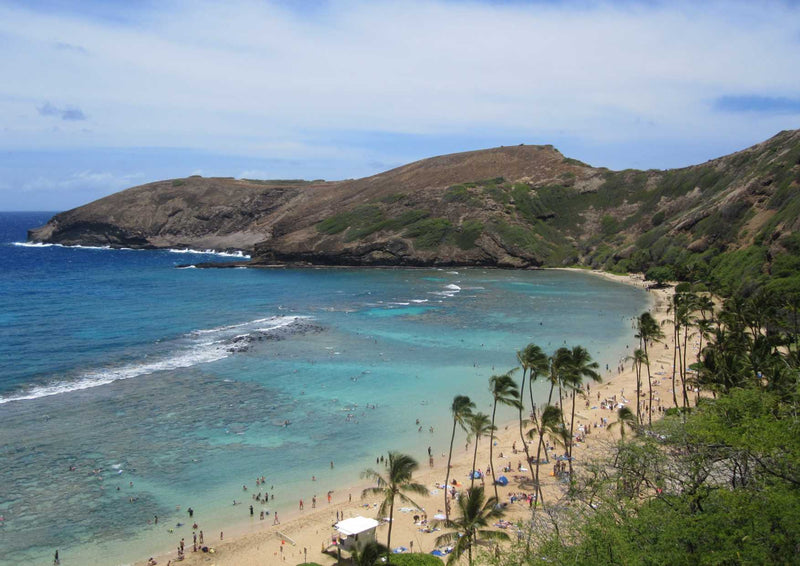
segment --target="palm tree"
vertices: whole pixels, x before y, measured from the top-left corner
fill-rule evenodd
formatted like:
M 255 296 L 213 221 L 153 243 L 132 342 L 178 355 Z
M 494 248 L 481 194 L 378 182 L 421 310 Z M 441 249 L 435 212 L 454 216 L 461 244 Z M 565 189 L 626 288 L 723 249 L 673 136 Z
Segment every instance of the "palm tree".
M 639 424 L 636 415 L 627 407 L 622 407 L 617 411 L 618 420 L 608 426 L 608 430 L 610 431 L 617 426 L 620 428 L 621 440 L 624 441 L 626 427 L 631 429 L 634 433 L 638 432 Z
M 561 411 L 558 407 L 551 405 L 546 405 L 543 410 L 541 418 L 535 468 L 535 477 L 534 481 L 537 492 L 536 502 L 542 501 L 542 492 L 539 477 L 541 454 L 541 450 L 544 443 L 544 435 L 547 433 L 554 434 L 556 430 L 561 424 L 562 419 L 561 415 Z M 549 457 L 545 456 L 549 464 Z
M 568 456 L 569 467 L 571 482 L 573 475 L 572 454 L 575 416 L 576 396 L 579 391 L 582 392 L 582 385 L 584 378 L 589 378 L 596 382 L 602 381 L 596 370 L 599 367 L 597 362 L 593 361 L 589 352 L 583 346 L 574 346 L 571 351 L 570 361 L 568 367 L 565 378 L 565 383 L 571 391 L 572 402 L 571 413 L 571 417 L 569 429 Z
M 354 548 L 352 554 L 353 563 L 357 566 L 374 566 L 380 557 L 389 553 L 389 548 L 375 541 L 369 541 L 362 547 L 360 551 Z
M 641 387 L 642 383 L 641 376 L 642 365 L 646 363 L 646 356 L 643 349 L 638 348 L 634 350 L 633 356 L 627 358 L 633 361 L 634 366 L 636 373 L 636 416 L 638 421 L 641 421 L 640 409 L 641 399 Z M 674 394 L 674 387 L 673 392 Z
M 453 417 L 453 426 L 447 465 L 445 486 L 449 485 L 449 478 L 454 440 L 457 426 L 460 426 L 465 432 L 467 428 L 467 420 L 475 406 L 468 396 L 456 395 L 453 400 L 451 407 L 451 413 Z M 449 516 L 448 489 L 444 489 L 444 500 L 446 517 Z
M 444 521 L 445 528 L 455 529 L 455 532 L 446 533 L 436 538 L 436 546 L 455 542 L 453 550 L 447 561 L 448 566 L 457 561 L 466 551 L 468 555 L 468 563 L 472 565 L 473 557 L 472 548 L 479 544 L 485 544 L 491 541 L 507 541 L 510 537 L 504 532 L 485 529 L 491 521 L 502 516 L 503 510 L 497 506 L 497 497 L 485 498 L 483 487 L 471 487 L 466 494 L 457 501 L 461 516 L 457 519 Z
M 472 466 L 471 483 L 470 487 L 474 486 L 474 475 L 477 458 L 478 440 L 479 442 L 480 437 L 492 433 L 494 429 L 491 424 L 491 420 L 489 416 L 481 412 L 471 414 L 468 420 L 469 432 L 468 430 L 469 437 L 474 438 L 475 443 Z
M 496 481 L 495 467 L 493 461 L 493 434 L 495 426 L 495 421 L 497 405 L 501 404 L 512 407 L 518 407 L 520 402 L 518 398 L 519 394 L 516 383 L 511 375 L 517 369 L 515 368 L 501 375 L 495 375 L 491 376 L 489 382 L 491 391 L 493 398 L 493 406 L 491 422 L 492 428 L 492 434 L 490 437 L 490 466 L 492 474 L 493 483 L 496 499 L 498 496 Z
M 410 456 L 394 452 L 389 452 L 387 463 L 387 475 L 383 475 L 372 469 L 368 469 L 361 473 L 361 478 L 376 480 L 377 487 L 366 488 L 362 492 L 362 498 L 371 495 L 378 494 L 384 497 L 378 511 L 379 516 L 386 516 L 387 507 L 389 512 L 389 527 L 387 537 L 387 547 L 391 549 L 391 537 L 393 522 L 393 514 L 395 498 L 399 497 L 402 502 L 411 504 L 417 507 L 421 507 L 403 493 L 408 492 L 423 496 L 428 493 L 424 485 L 412 481 L 413 472 L 419 467 L 418 462 Z M 387 563 L 391 554 L 387 553 Z
M 523 430 L 524 425 L 523 412 L 523 407 L 524 391 L 526 380 L 526 371 L 528 374 L 528 381 L 530 382 L 529 391 L 531 406 L 531 412 L 534 426 L 538 431 L 538 424 L 533 397 L 533 383 L 549 369 L 549 359 L 542 349 L 538 345 L 530 343 L 522 350 L 517 353 L 517 358 L 523 370 L 519 396 L 520 403 L 519 408 L 519 434 L 526 457 L 526 461 L 531 472 L 532 479 L 535 479 L 533 473 L 533 469 L 530 465 L 530 456 L 527 442 L 526 442 Z
M 653 397 L 652 378 L 650 370 L 650 364 L 648 352 L 648 343 L 652 341 L 657 342 L 665 337 L 658 324 L 649 312 L 644 312 L 638 317 L 636 326 L 637 332 L 635 336 L 640 340 L 640 345 L 644 349 L 648 380 L 649 391 L 648 418 L 648 424 L 652 427 L 652 405 Z

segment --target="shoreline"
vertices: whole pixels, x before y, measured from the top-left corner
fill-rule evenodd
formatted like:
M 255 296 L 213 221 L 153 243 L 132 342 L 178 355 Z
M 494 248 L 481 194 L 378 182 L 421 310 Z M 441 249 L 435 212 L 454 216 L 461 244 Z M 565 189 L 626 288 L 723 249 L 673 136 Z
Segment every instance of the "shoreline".
M 335 557 L 322 552 L 323 545 L 330 542 L 336 517 L 347 518 L 358 516 L 373 517 L 379 499 L 374 497 L 361 500 L 361 490 L 371 484 L 356 480 L 333 491 L 330 504 L 322 494 L 314 510 L 308 501 L 303 511 L 282 512 L 280 525 L 273 525 L 273 514 L 260 521 L 257 510 L 252 521 L 229 525 L 223 541 L 216 533 L 206 535 L 204 544 L 214 549 L 214 553 L 193 552 L 191 540 L 187 540 L 184 565 L 214 565 L 299 564 L 307 561 L 327 565 L 336 563 Z M 617 396 L 621 400 L 635 396 L 635 374 L 632 368 L 624 367 L 621 372 L 614 368 L 600 372 L 604 381 L 593 386 L 591 404 L 576 407 L 576 428 L 583 423 L 591 432 L 573 448 L 575 469 L 579 472 L 587 460 L 600 453 L 608 443 L 617 439 L 619 434 L 600 425 L 604 417 L 610 423 L 616 421 L 616 410 L 602 410 L 593 395 L 604 400 Z M 445 531 L 425 533 L 412 520 L 414 512 L 399 510 L 404 504 L 399 504 L 395 511 L 392 539 L 393 548 L 403 546 L 417 552 L 430 553 L 434 548 L 434 539 Z M 413 479 L 429 488 L 428 496 L 414 499 L 431 519 L 443 509 L 443 492 L 434 485 L 445 481 L 447 454 L 435 454 L 433 467 L 422 461 Z M 520 443 L 517 420 L 498 424 L 495 452 L 495 465 L 515 467 L 525 458 L 523 450 L 514 453 L 514 445 Z M 469 444 L 462 451 L 464 436 L 462 432 L 454 445 L 450 477 L 465 485 L 471 467 L 474 444 Z M 666 332 L 665 341 L 669 349 L 651 353 L 654 378 L 654 398 L 668 402 L 668 385 L 660 383 L 666 374 L 657 370 L 668 362 L 671 369 L 671 335 Z M 673 287 L 648 289 L 651 294 L 649 310 L 660 324 L 665 319 Z M 529 472 L 511 472 L 507 475 L 515 478 L 505 487 L 497 486 L 501 502 L 509 502 L 511 493 L 519 493 L 531 489 Z M 564 495 L 567 487 L 551 475 L 547 464 L 541 469 L 545 504 L 551 504 Z M 587 273 L 619 283 L 647 288 L 642 276 L 619 275 L 593 270 L 573 268 L 554 268 L 560 270 Z M 512 523 L 529 517 L 528 504 L 517 501 L 509 504 L 504 519 Z M 476 467 L 484 469 L 488 453 L 488 440 L 481 439 Z M 175 549 L 154 557 L 158 564 L 176 563 Z M 383 543 L 386 538 L 386 522 L 377 528 L 377 539 Z M 147 559 L 135 562 L 135 566 L 146 566 Z M 618 359 L 624 360 L 626 352 L 620 352 Z M 570 405 L 566 402 L 564 411 L 569 411 Z

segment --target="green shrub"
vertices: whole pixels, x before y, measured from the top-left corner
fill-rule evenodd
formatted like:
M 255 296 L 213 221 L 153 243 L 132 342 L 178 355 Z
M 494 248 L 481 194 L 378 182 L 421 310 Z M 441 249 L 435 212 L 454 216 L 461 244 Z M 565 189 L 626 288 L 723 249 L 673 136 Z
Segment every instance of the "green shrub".
M 445 190 L 443 198 L 444 201 L 450 203 L 468 203 L 474 199 L 467 187 L 462 184 L 458 185 L 454 185 Z
M 453 239 L 455 243 L 460 249 L 465 250 L 471 249 L 475 247 L 476 241 L 480 236 L 483 230 L 483 224 L 477 220 L 466 220 L 461 225 L 457 231 L 453 235 Z
M 601 233 L 605 236 L 609 236 L 618 232 L 619 230 L 619 223 L 617 219 L 612 216 L 608 215 L 604 215 L 601 220 Z
M 453 227 L 450 221 L 444 218 L 427 218 L 410 225 L 403 236 L 414 239 L 417 246 L 422 249 L 433 249 L 444 243 Z

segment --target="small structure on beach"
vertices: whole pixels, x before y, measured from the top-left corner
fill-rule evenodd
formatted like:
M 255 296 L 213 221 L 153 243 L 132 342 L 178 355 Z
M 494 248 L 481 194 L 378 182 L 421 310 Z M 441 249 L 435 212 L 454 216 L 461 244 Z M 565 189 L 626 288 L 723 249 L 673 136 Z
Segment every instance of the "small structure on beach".
M 376 528 L 380 523 L 374 519 L 358 516 L 351 518 L 345 519 L 336 523 L 334 527 L 340 533 L 338 544 L 340 548 L 351 552 L 355 550 L 359 552 L 362 550 L 363 546 L 372 541 L 376 541 Z

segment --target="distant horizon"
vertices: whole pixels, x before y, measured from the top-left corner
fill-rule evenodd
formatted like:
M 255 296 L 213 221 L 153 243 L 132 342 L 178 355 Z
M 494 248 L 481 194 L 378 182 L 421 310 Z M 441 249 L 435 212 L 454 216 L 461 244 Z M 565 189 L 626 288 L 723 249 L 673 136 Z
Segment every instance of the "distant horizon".
M 0 210 L 32 210 L 45 201 L 60 210 L 71 209 L 128 187 L 201 173 L 204 177 L 342 179 L 366 177 L 422 158 L 503 145 L 553 145 L 566 156 L 608 169 L 673 169 L 697 164 L 743 149 L 788 129 L 800 128 L 800 28 L 800 3 L 793 0 L 674 2 L 643 0 L 324 0 L 298 3 L 281 0 L 214 2 L 103 2 L 99 0 L 0 0 L 0 31 L 6 56 L 0 62 L 5 82 L 0 89 Z

